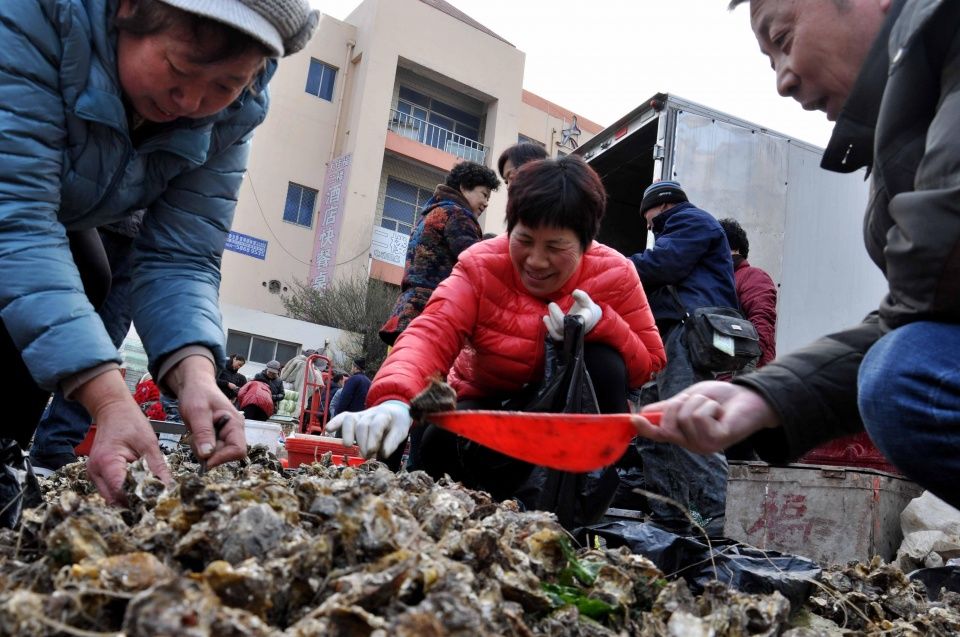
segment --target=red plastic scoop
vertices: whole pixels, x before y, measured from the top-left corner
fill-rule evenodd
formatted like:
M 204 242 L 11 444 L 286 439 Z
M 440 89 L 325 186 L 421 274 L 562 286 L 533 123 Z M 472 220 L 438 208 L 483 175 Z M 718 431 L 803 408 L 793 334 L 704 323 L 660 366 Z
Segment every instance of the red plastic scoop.
M 561 414 L 499 411 L 463 410 L 429 414 L 425 420 L 501 453 L 533 464 L 570 472 L 582 473 L 613 464 L 623 455 L 629 443 L 638 433 L 631 423 L 632 414 Z M 660 413 L 643 413 L 644 418 L 656 425 L 660 420 Z

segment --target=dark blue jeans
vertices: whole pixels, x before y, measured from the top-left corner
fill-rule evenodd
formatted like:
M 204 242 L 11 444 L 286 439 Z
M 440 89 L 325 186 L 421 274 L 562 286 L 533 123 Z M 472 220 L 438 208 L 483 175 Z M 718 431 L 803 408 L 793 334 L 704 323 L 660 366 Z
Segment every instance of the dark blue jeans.
M 131 310 L 129 305 L 130 267 L 132 239 L 109 231 L 100 231 L 99 235 L 112 273 L 112 278 L 109 292 L 98 312 L 113 343 L 119 348 L 129 331 L 131 323 Z M 31 451 L 31 458 L 41 459 L 74 453 L 74 447 L 82 441 L 91 423 L 91 417 L 80 403 L 65 399 L 61 392 L 57 390 L 39 422 Z
M 877 446 L 891 462 L 917 483 L 954 507 L 960 507 L 960 382 L 960 325 L 932 322 L 917 322 L 899 328 L 883 336 L 866 354 L 859 370 L 858 387 L 859 408 L 866 430 Z

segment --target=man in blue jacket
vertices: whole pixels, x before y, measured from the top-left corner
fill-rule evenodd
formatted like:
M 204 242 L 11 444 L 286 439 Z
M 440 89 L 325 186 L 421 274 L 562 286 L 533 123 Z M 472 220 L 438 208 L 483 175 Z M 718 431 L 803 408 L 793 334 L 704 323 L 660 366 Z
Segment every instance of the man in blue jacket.
M 692 384 L 713 376 L 693 367 L 686 345 L 681 321 L 685 314 L 701 307 L 719 306 L 738 308 L 730 249 L 722 227 L 713 216 L 690 203 L 680 184 L 675 181 L 657 181 L 647 188 L 642 199 L 640 211 L 655 237 L 654 246 L 630 257 L 637 269 L 663 340 L 667 356 L 667 365 L 656 377 L 656 395 L 661 400 L 673 396 Z M 668 496 L 714 522 L 707 529 L 721 531 L 725 505 L 727 465 L 722 454 L 699 456 L 676 446 L 638 439 L 634 446 L 642 466 L 644 488 Z M 654 500 L 648 503 L 654 520 L 662 525 L 679 529 L 687 526 L 686 511 L 678 511 L 675 506 Z M 631 464 L 632 449 L 622 463 Z M 644 403 L 655 398 L 645 392 Z
M 638 272 L 667 351 L 667 366 L 657 377 L 659 399 L 664 399 L 674 395 L 689 385 L 706 378 L 707 374 L 692 367 L 679 327 L 684 314 L 702 307 L 718 306 L 738 308 L 731 253 L 722 226 L 713 216 L 690 203 L 686 194 L 677 181 L 658 181 L 646 189 L 639 209 L 655 239 L 654 247 L 631 256 Z

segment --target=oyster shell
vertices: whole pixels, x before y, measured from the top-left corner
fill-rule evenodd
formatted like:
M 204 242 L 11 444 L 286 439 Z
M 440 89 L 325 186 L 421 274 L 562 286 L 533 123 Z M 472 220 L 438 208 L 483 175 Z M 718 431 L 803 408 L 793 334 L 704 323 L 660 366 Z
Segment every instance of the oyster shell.
M 791 621 L 786 600 L 777 594 L 747 596 L 714 583 L 696 598 L 681 580 L 668 583 L 650 561 L 626 549 L 577 549 L 551 513 L 519 511 L 516 502 L 501 503 L 446 479 L 435 481 L 422 472 L 394 474 L 377 461 L 350 468 L 321 462 L 286 473 L 266 450 L 253 449 L 247 460 L 224 465 L 201 477 L 190 453 L 173 452 L 166 457 L 176 481 L 169 487 L 159 484 L 140 463 L 132 466 L 125 485 L 128 505 L 122 509 L 107 507 L 85 476 L 83 461 L 68 467 L 42 482 L 45 504 L 24 512 L 19 530 L 0 530 L 0 634 L 54 636 L 76 633 L 247 637 L 324 635 L 385 637 L 582 635 L 590 637 L 692 635 L 822 635 L 834 630 L 879 635 L 954 634 L 960 632 L 960 596 L 946 594 L 938 603 L 927 603 L 921 586 L 881 561 L 830 569 L 802 612 Z M 423 409 L 448 409 L 441 396 Z

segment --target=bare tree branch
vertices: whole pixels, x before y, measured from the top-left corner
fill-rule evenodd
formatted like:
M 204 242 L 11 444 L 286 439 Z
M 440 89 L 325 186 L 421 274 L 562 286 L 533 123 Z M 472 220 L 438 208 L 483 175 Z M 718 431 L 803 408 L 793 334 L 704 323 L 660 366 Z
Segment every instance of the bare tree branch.
M 389 315 L 400 291 L 397 286 L 359 275 L 352 278 L 336 280 L 322 292 L 297 279 L 288 285 L 290 292 L 281 297 L 287 315 L 292 318 L 318 324 L 359 333 L 362 337 L 349 344 L 344 350 L 345 357 L 352 359 L 361 356 L 366 358 L 368 374 L 373 375 L 386 357 L 387 347 L 379 337 L 378 331 Z M 336 361 L 342 368 L 346 361 Z

